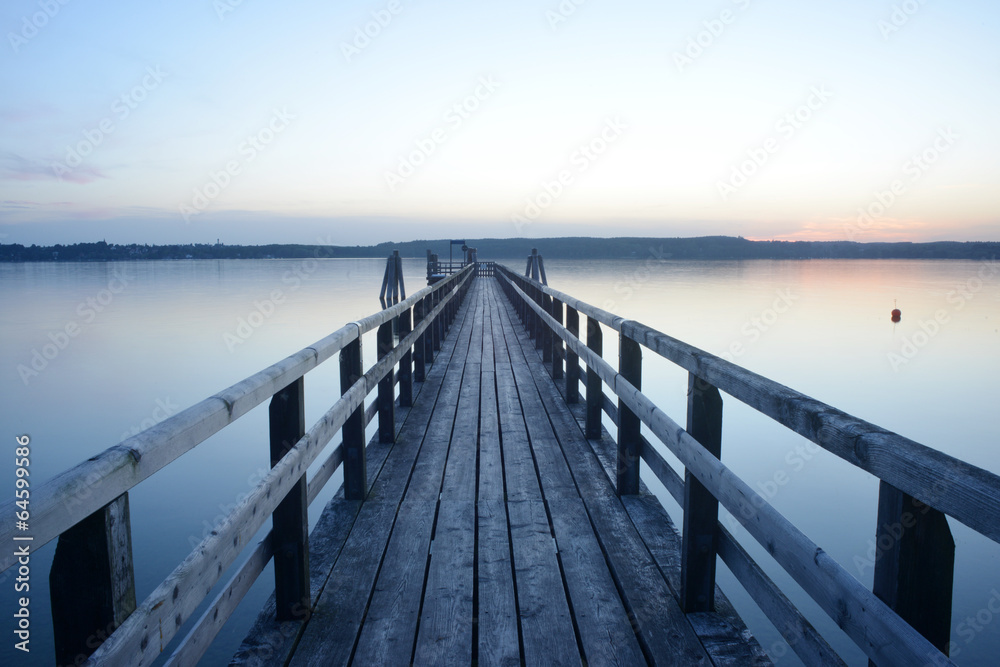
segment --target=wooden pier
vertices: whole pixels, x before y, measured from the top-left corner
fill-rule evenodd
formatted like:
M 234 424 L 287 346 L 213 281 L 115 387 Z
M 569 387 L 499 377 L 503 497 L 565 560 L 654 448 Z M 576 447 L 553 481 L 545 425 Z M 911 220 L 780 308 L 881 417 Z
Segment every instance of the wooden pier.
M 233 665 L 449 664 L 512 665 L 764 665 L 768 659 L 714 581 L 720 557 L 806 664 L 844 664 L 830 646 L 717 519 L 721 502 L 877 665 L 951 664 L 948 651 L 954 549 L 946 514 L 1000 542 L 1000 478 L 837 410 L 633 321 L 616 316 L 492 263 L 476 261 L 435 274 L 433 285 L 314 344 L 32 490 L 34 548 L 59 538 L 51 576 L 58 664 L 150 665 L 167 649 L 167 665 L 195 665 L 268 562 L 274 561 L 275 592 L 233 659 Z M 721 463 L 722 391 L 883 480 L 872 520 L 880 549 L 871 592 Z M 131 555 L 128 490 L 247 412 L 269 401 L 271 472 L 145 600 L 136 603 Z M 644 349 L 689 370 L 687 423 L 682 429 L 641 392 Z M 303 416 L 304 375 L 332 357 L 339 356 L 342 396 L 308 429 Z M 684 509 L 684 524 L 679 532 L 638 475 L 644 463 Z M 309 505 L 338 468 L 345 481 L 308 533 Z M 679 458 L 687 472 L 679 477 L 640 431 L 641 424 Z M 360 349 L 366 333 L 378 349 L 378 362 L 364 370 Z M 617 337 L 618 367 L 602 359 L 606 331 Z M 236 571 L 198 617 L 195 612 L 233 564 Z M 249 541 L 270 520 L 272 531 L 257 545 Z M 366 444 L 365 426 L 375 419 L 378 433 Z M 306 470 L 339 437 L 313 474 Z

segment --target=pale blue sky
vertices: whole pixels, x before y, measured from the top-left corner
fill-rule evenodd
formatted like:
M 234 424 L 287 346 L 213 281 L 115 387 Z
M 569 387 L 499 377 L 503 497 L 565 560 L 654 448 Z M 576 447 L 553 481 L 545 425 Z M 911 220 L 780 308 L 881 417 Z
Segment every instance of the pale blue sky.
M 806 2 L 750 0 L 687 3 L 621 2 L 375 2 L 351 3 L 184 0 L 150 6 L 145 3 L 11 0 L 0 11 L 5 44 L 0 49 L 0 229 L 4 242 L 45 243 L 101 239 L 118 242 L 307 242 L 362 243 L 443 236 L 676 235 L 729 234 L 757 238 L 888 240 L 1000 240 L 1000 7 L 994 2 Z M 392 19 L 354 53 L 343 53 L 376 12 Z M 677 62 L 691 40 L 704 44 L 689 62 Z M 576 9 L 555 23 L 560 6 Z M 933 164 L 909 162 L 925 152 Z M 794 125 L 782 119 L 799 111 Z

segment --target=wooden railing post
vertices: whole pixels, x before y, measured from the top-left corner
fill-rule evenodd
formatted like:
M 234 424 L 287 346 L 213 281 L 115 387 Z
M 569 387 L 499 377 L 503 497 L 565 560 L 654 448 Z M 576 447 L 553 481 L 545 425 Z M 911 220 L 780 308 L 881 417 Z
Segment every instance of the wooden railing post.
M 616 490 L 619 496 L 639 494 L 639 472 L 641 449 L 640 419 L 619 396 L 618 407 L 619 420 L 618 429 L 618 445 Z M 619 375 L 637 389 L 641 389 L 641 371 L 642 361 L 640 345 L 623 333 L 619 334 Z
M 413 347 L 407 347 L 400 361 L 399 372 L 399 403 L 401 407 L 412 407 L 413 388 L 412 384 L 413 372 Z M 411 309 L 407 308 L 398 318 L 399 339 L 402 341 L 412 330 Z
M 535 319 L 535 327 L 536 331 L 535 342 L 535 349 L 543 351 L 543 361 L 548 361 L 544 357 L 545 355 L 547 334 L 546 333 L 548 328 L 541 316 L 538 312 L 533 311 Z M 547 311 L 544 297 L 540 289 L 532 286 L 532 296 L 536 304 L 542 307 L 543 311 Z
M 56 662 L 61 665 L 80 664 L 82 657 L 90 656 L 136 608 L 135 587 L 132 554 L 128 494 L 124 493 L 59 536 L 49 575 L 50 595 Z
M 949 655 L 953 589 L 955 544 L 945 515 L 884 481 L 880 480 L 873 589 L 874 594 L 943 653 Z
M 575 404 L 579 402 L 579 383 L 580 379 L 579 366 L 579 355 L 567 344 L 566 349 L 566 369 L 565 373 L 566 401 L 570 404 Z M 567 305 L 566 310 L 566 328 L 571 335 L 579 339 L 579 314 L 577 310 Z
M 551 342 L 552 378 L 558 380 L 563 378 L 563 341 L 556 331 L 552 331 Z M 563 325 L 563 303 L 554 297 L 550 300 L 551 314 L 558 324 Z
M 553 329 L 546 323 L 542 327 L 543 334 L 540 339 L 542 344 L 542 354 L 543 362 L 553 362 L 553 340 L 555 336 Z M 541 293 L 541 304 L 544 312 L 552 316 L 553 314 L 553 300 L 548 294 Z
M 418 336 L 413 351 L 414 375 L 414 381 L 419 382 L 424 382 L 426 378 L 426 368 L 425 355 L 427 334 L 426 331 Z M 414 303 L 413 312 L 413 328 L 415 328 L 424 320 L 424 315 L 425 299 L 419 299 Z
M 718 501 L 689 470 L 685 470 L 681 590 L 681 605 L 685 613 L 714 611 L 714 597 L 716 582 Z M 721 395 L 717 388 L 693 374 L 689 374 L 686 431 L 701 444 L 709 453 L 717 458 L 721 458 L 721 437 L 723 406 Z
M 378 411 L 379 443 L 392 443 L 395 439 L 395 420 L 394 405 L 395 401 L 394 374 L 395 367 L 391 367 L 383 378 L 379 380 L 377 393 Z M 379 360 L 391 354 L 394 344 L 391 320 L 380 325 L 377 331 L 377 356 Z
M 305 472 L 272 513 L 276 612 L 278 622 L 301 619 L 302 608 L 310 608 L 307 479 Z M 269 405 L 269 428 L 271 467 L 275 466 L 305 433 L 304 398 L 304 377 L 300 377 L 273 396 Z
M 443 310 L 435 316 L 432 324 L 433 334 L 433 348 L 434 352 L 440 351 L 444 333 L 443 324 Z M 442 299 L 442 290 L 440 288 L 432 294 L 432 302 L 434 307 L 438 306 Z
M 424 341 L 424 360 L 425 366 L 433 363 L 434 353 L 434 325 L 431 321 L 422 337 Z M 423 299 L 422 312 L 422 319 L 427 318 L 432 310 L 434 305 L 434 298 L 432 294 L 427 296 Z
M 346 420 L 342 429 L 343 449 L 344 484 L 345 498 L 349 500 L 364 500 L 367 494 L 367 471 L 366 461 L 364 404 L 362 403 Z M 340 353 L 340 375 L 342 395 L 346 394 L 363 375 L 361 336 L 359 331 L 358 338 L 344 346 Z
M 602 417 L 603 389 L 602 380 L 596 369 L 588 365 L 587 369 L 586 392 L 586 437 L 590 439 L 600 439 L 602 435 Z M 588 315 L 587 320 L 587 346 L 598 358 L 603 356 L 603 333 L 599 321 Z

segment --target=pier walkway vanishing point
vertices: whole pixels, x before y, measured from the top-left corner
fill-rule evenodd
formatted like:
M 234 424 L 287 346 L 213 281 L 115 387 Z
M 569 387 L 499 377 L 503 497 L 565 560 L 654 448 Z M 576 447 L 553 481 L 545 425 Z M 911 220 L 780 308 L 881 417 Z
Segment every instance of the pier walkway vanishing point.
M 844 663 L 717 518 L 720 502 L 876 665 L 952 665 L 948 658 L 954 549 L 946 515 L 1000 541 L 1000 477 L 894 434 L 630 320 L 613 315 L 488 261 L 452 269 L 409 298 L 338 330 L 312 345 L 32 489 L 33 549 L 58 538 L 49 582 L 58 664 L 150 665 L 169 649 L 166 665 L 195 665 L 269 561 L 274 561 L 275 591 L 233 659 L 233 665 L 653 664 L 762 665 L 770 662 L 714 582 L 719 557 L 806 664 Z M 722 391 L 880 479 L 879 503 L 873 512 L 877 544 L 889 544 L 876 561 L 874 590 L 868 590 L 721 462 Z M 265 401 L 268 405 L 271 472 L 145 600 L 136 602 L 127 491 Z M 677 425 L 641 392 L 643 349 L 689 371 L 686 428 Z M 313 427 L 304 424 L 304 375 L 338 355 L 342 395 Z M 644 463 L 684 510 L 680 533 L 638 475 Z M 308 506 L 339 468 L 345 481 L 309 533 Z M 685 466 L 680 476 L 640 431 L 641 424 Z M 377 346 L 378 362 L 364 370 L 360 346 L 367 333 Z M 604 330 L 617 337 L 617 369 L 602 358 Z M 269 520 L 273 528 L 260 543 L 250 541 Z M 378 433 L 366 444 L 365 427 L 375 419 Z M 16 565 L 9 553 L 0 555 L 0 568 Z M 11 543 L 14 528 L 2 527 L 0 539 Z M 615 428 L 614 439 L 602 425 L 604 416 Z

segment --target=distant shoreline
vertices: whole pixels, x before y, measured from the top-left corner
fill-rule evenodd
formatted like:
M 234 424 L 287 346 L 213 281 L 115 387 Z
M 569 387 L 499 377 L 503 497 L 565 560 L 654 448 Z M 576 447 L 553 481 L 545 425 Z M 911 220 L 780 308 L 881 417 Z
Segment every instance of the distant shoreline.
M 614 238 L 572 237 L 531 239 L 467 239 L 467 244 L 478 249 L 478 256 L 483 260 L 526 256 L 534 247 L 547 259 L 732 260 L 773 259 L 957 259 L 974 260 L 995 258 L 1000 252 L 1000 242 L 881 242 L 865 243 L 842 241 L 753 241 L 737 237 L 712 236 L 687 238 L 626 237 Z M 282 244 L 250 245 L 202 244 L 174 245 L 110 244 L 103 242 L 46 246 L 11 244 L 0 244 L 0 262 L 55 262 L 210 259 L 384 258 L 397 249 L 404 258 L 424 258 L 429 249 L 443 259 L 449 256 L 449 239 L 436 239 L 362 246 Z M 457 243 L 452 253 L 456 260 L 462 256 Z

